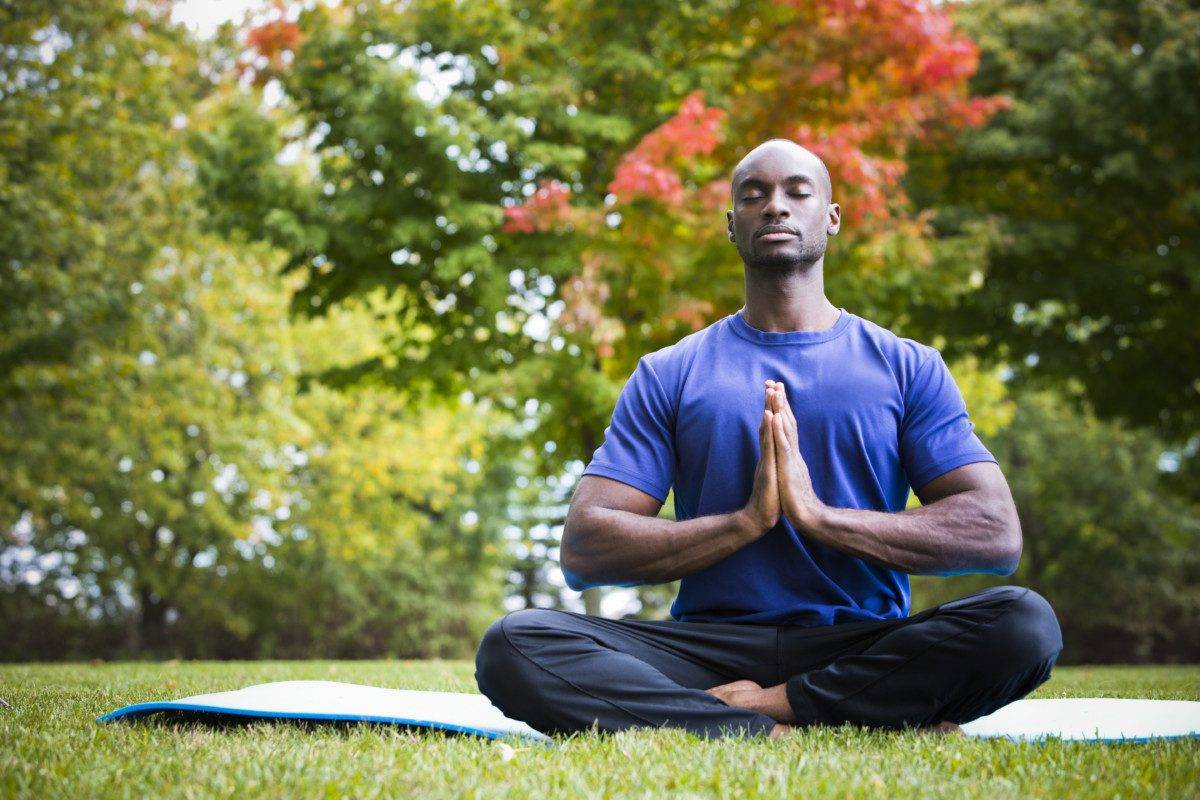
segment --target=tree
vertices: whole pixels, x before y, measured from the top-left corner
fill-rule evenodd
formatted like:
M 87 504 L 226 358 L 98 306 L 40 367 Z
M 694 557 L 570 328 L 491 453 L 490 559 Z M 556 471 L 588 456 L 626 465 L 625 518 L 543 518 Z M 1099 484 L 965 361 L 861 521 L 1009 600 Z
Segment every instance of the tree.
M 228 657 L 291 654 L 430 656 L 468 654 L 500 604 L 498 532 L 480 520 L 474 505 L 488 499 L 478 465 L 494 416 L 456 401 L 413 408 L 389 390 L 364 388 L 347 395 L 318 385 L 298 393 L 300 365 L 362 356 L 379 343 L 360 334 L 370 315 L 348 310 L 314 323 L 294 325 L 287 320 L 289 293 L 277 273 L 281 257 L 264 244 L 233 249 L 209 237 L 165 247 L 130 303 L 126 336 L 112 343 L 88 343 L 85 356 L 67 365 L 26 365 L 14 371 L 0 446 L 3 501 L 12 525 L 0 572 L 4 606 L 15 610 L 6 657 L 81 652 L 163 653 Z M 46 637 L 46 630 L 77 628 L 80 639 Z M 90 634 L 78 621 L 91 620 Z
M 230 196 L 236 172 L 254 163 L 274 141 L 254 127 L 247 99 L 203 96 L 200 57 L 159 4 L 101 3 L 46 9 L 38 3 L 5 10 L 4 73 L 17 78 L 4 91 L 2 168 L 0 237 L 12 247 L 3 271 L 0 395 L 0 612 L 7 624 L 0 658 L 154 654 L 234 656 L 327 652 L 334 655 L 463 655 L 470 652 L 500 601 L 498 531 L 467 513 L 494 503 L 477 463 L 496 415 L 451 397 L 417 406 L 378 386 L 345 395 L 320 386 L 300 394 L 301 365 L 332 369 L 381 352 L 372 298 L 363 298 L 320 320 L 300 324 L 287 317 L 292 287 L 278 275 L 284 257 L 264 241 L 246 243 L 237 224 L 261 205 L 263 195 Z M 264 167 L 251 187 L 287 189 L 295 175 Z
M 946 330 L 952 353 L 975 352 L 1011 364 L 1016 384 L 1068 385 L 1101 416 L 1155 428 L 1176 450 L 1172 464 L 1184 461 L 1175 485 L 1194 496 L 1200 473 L 1200 331 L 1193 311 L 1200 303 L 1200 140 L 1193 133 L 1200 125 L 1200 10 L 1191 2 L 986 0 L 961 5 L 955 16 L 981 47 L 980 69 L 972 79 L 973 92 L 1011 95 L 1014 104 L 980 129 L 963 132 L 959 146 L 945 152 L 927 151 L 915 158 L 909 189 L 920 204 L 938 208 L 936 228 L 946 235 L 986 223 L 996 227 L 986 246 L 986 264 L 974 278 L 979 289 L 960 295 L 952 314 L 941 307 L 924 310 L 921 327 Z
M 0 248 L 5 254 L 0 270 L 0 383 L 19 365 L 34 362 L 49 364 L 70 359 L 81 341 L 122 334 L 124 301 L 172 220 L 161 211 L 178 203 L 177 187 L 160 169 L 174 147 L 172 127 L 201 90 L 195 70 L 196 54 L 179 31 L 165 24 L 168 10 L 151 3 L 95 2 L 46 3 L 28 0 L 0 8 L 0 74 L 6 76 L 0 98 Z

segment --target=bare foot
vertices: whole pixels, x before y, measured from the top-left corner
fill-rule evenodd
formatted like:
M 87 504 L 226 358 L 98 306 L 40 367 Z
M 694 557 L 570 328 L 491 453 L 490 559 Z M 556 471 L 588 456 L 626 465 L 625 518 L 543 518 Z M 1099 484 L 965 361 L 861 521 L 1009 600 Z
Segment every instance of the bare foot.
M 950 734 L 957 733 L 961 734 L 961 727 L 955 723 L 947 721 L 943 721 L 932 726 L 928 726 L 924 729 L 941 734 Z
M 732 707 L 750 708 L 752 703 L 762 691 L 762 686 L 753 681 L 747 679 L 716 686 L 705 690 Z
M 762 712 L 757 703 L 764 691 L 762 686 L 753 681 L 746 679 L 710 688 L 706 691 L 731 706 L 750 709 Z M 793 725 L 777 722 L 769 733 L 769 739 L 776 739 L 790 731 Z

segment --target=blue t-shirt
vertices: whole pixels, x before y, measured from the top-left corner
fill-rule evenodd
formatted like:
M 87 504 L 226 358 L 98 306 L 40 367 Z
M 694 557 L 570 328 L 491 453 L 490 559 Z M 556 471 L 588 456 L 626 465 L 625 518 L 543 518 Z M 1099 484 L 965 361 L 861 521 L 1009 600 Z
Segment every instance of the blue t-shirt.
M 733 512 L 748 502 L 760 453 L 759 434 L 766 378 L 782 382 L 798 424 L 800 447 L 818 496 L 829 506 L 892 512 L 904 510 L 911 487 L 919 488 L 946 471 L 974 462 L 996 460 L 976 436 L 959 389 L 937 349 L 901 337 L 842 308 L 835 326 L 823 331 L 764 332 L 749 325 L 739 311 L 641 359 L 620 394 L 604 440 L 583 473 L 621 481 L 664 501 L 673 485 L 676 520 Z M 757 540 L 711 566 L 683 577 L 670 614 L 677 620 L 813 626 L 908 616 L 910 597 L 908 575 L 870 563 L 799 534 L 785 516 Z M 570 587 L 579 590 L 590 586 L 571 573 L 563 571 Z

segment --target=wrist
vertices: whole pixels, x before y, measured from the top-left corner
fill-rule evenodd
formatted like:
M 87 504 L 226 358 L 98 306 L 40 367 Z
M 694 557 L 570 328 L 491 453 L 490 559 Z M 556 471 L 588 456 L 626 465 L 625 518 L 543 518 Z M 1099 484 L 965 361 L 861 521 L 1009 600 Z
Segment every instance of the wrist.
M 736 534 L 742 539 L 748 542 L 759 538 L 768 528 L 763 526 L 756 516 L 750 511 L 747 506 L 732 513 L 732 524 Z
M 828 530 L 830 522 L 830 516 L 831 508 L 818 501 L 804 508 L 799 512 L 795 521 L 798 527 L 805 533 L 817 539 L 821 538 Z

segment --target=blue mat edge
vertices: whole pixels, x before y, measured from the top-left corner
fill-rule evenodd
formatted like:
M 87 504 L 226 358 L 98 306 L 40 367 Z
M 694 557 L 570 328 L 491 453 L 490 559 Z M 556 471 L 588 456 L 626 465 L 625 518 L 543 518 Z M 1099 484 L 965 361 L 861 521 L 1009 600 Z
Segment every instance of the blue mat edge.
M 1034 744 L 1046 744 L 1052 742 L 1056 742 L 1064 744 L 1075 743 L 1085 743 L 1089 744 L 1102 743 L 1120 744 L 1157 742 L 1183 739 L 1200 738 L 1200 732 L 1174 735 L 1168 735 L 1145 737 L 1103 738 L 1077 739 L 1065 739 L 1051 734 L 1030 738 L 1008 734 L 965 734 L 968 738 L 983 739 L 1002 739 L 1017 742 L 1024 742 Z
M 409 725 L 476 735 L 492 740 L 503 740 L 511 737 L 552 747 L 557 746 L 553 740 L 541 739 L 517 732 L 502 733 L 435 721 L 410 718 L 364 715 L 329 714 L 309 712 L 267 712 L 167 701 L 159 701 L 126 706 L 96 717 L 96 724 L 102 724 L 126 718 L 139 718 L 160 712 L 185 711 L 212 714 L 216 716 L 233 716 L 273 720 L 307 720 L 333 722 L 364 722 L 380 724 Z M 1200 732 L 1165 736 L 1112 738 L 1097 738 L 1082 740 L 1070 740 L 1051 735 L 1030 738 L 1005 734 L 977 735 L 968 734 L 969 738 L 986 739 L 1000 739 L 1017 742 L 1044 744 L 1054 741 L 1062 742 L 1113 743 L 1143 743 L 1183 739 L 1200 738 Z
M 330 714 L 311 712 L 268 712 L 167 701 L 161 701 L 129 705 L 96 717 L 96 724 L 102 724 L 126 718 L 138 718 L 161 712 L 184 711 L 205 713 L 220 716 L 236 716 L 256 719 L 307 720 L 333 722 L 363 722 L 398 725 L 411 725 L 477 735 L 489 739 L 502 740 L 514 737 L 527 741 L 552 746 L 555 742 L 537 738 L 518 732 L 503 733 L 436 721 L 411 718 L 365 715 Z

